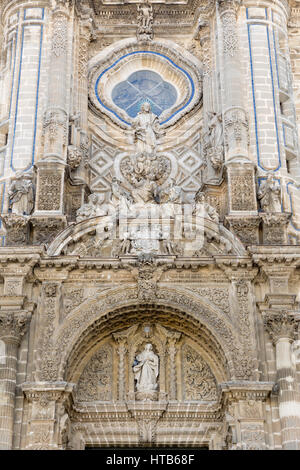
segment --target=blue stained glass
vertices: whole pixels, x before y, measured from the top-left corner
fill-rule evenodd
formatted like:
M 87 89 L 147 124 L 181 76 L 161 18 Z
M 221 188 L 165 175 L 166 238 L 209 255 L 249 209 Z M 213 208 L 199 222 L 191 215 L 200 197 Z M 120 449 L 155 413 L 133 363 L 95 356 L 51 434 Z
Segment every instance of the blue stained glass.
M 112 92 L 112 99 L 117 106 L 126 111 L 129 116 L 133 118 L 137 115 L 143 102 L 148 101 L 151 105 L 152 112 L 158 116 L 165 110 L 172 107 L 175 103 L 177 99 L 177 92 L 174 86 L 167 82 L 163 81 L 160 75 L 155 72 L 148 70 L 142 70 L 133 73 L 128 78 L 128 79 L 116 85 Z
M 112 92 L 112 98 L 115 104 L 120 107 L 120 108 L 125 109 L 129 106 L 140 97 L 141 97 L 141 95 L 137 89 L 127 82 L 122 82 L 117 85 L 114 88 Z

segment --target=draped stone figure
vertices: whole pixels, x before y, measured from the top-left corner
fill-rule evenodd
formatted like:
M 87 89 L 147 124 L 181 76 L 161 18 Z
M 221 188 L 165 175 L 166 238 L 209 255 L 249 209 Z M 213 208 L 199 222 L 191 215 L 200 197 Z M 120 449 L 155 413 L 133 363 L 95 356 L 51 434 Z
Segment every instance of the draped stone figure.
M 269 173 L 266 180 L 262 183 L 258 191 L 257 195 L 260 202 L 261 208 L 264 212 L 272 213 L 276 213 L 281 212 L 281 199 L 282 201 L 280 184 L 272 173 Z
M 156 390 L 158 386 L 157 380 L 159 368 L 158 369 L 159 360 L 158 356 L 154 353 L 153 348 L 151 343 L 148 343 L 140 354 L 136 356 L 135 362 L 133 366 L 133 371 L 136 382 L 136 387 L 138 392 L 152 392 Z
M 214 112 L 209 112 L 207 113 L 208 117 L 208 124 L 209 136 L 210 146 L 214 148 L 222 147 L 223 143 L 223 135 L 222 116 Z
M 134 140 L 136 145 L 137 153 L 141 153 L 154 154 L 156 147 L 157 139 L 162 133 L 159 128 L 159 121 L 157 117 L 151 110 L 151 106 L 149 102 L 144 102 L 141 107 L 140 111 L 137 115 L 133 122 L 134 136 Z
M 33 180 L 33 172 L 31 171 L 24 173 L 21 171 L 17 171 L 11 183 L 8 194 L 9 196 L 9 205 L 13 214 L 22 215 L 29 215 L 32 213 L 34 206 L 34 192 L 32 178 Z

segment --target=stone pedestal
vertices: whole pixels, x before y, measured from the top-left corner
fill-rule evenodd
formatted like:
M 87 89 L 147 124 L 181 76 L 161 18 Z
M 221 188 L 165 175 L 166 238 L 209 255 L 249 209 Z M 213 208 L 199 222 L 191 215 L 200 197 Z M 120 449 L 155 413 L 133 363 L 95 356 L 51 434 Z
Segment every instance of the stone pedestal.
M 23 246 L 28 244 L 29 238 L 29 223 L 30 217 L 26 216 L 22 216 L 13 214 L 7 214 L 0 217 L 2 221 L 6 230 L 5 245 L 8 246 Z
M 71 396 L 73 385 L 65 382 L 52 382 L 48 383 L 24 383 L 22 389 L 29 403 L 29 411 L 26 449 L 31 450 L 66 450 L 70 437 L 70 422 L 68 412 L 72 398 Z
M 260 217 L 253 215 L 246 215 L 242 217 L 238 215 L 233 215 L 225 217 L 225 224 L 228 228 L 230 230 L 246 245 L 255 245 L 259 243 L 259 233 Z
M 263 244 L 268 245 L 287 245 L 287 227 L 291 214 L 287 213 L 261 213 L 260 216 L 263 222 Z
M 226 418 L 227 435 L 226 437 L 228 450 L 266 450 L 265 429 L 265 403 L 272 389 L 273 383 L 267 382 L 244 382 L 229 382 L 221 384 L 222 396 L 222 403 Z

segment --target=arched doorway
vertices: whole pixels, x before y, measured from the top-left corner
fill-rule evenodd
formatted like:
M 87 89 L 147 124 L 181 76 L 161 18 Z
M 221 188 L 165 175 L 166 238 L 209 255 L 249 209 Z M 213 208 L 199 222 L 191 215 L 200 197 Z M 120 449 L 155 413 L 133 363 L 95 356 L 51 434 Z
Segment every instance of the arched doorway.
M 81 448 L 128 447 L 134 448 L 147 447 L 170 447 L 213 448 L 215 436 L 222 431 L 222 415 L 220 411 L 220 397 L 218 384 L 227 380 L 229 376 L 226 357 L 219 343 L 205 326 L 196 326 L 186 314 L 175 309 L 161 305 L 150 304 L 148 305 L 134 305 L 117 310 L 100 322 L 96 322 L 88 328 L 74 346 L 68 359 L 65 374 L 65 379 L 76 384 L 71 419 L 72 438 L 80 442 Z M 145 393 L 144 389 L 139 388 L 138 375 L 135 371 L 142 362 L 147 345 L 151 345 L 151 352 L 156 357 L 157 365 L 152 391 Z

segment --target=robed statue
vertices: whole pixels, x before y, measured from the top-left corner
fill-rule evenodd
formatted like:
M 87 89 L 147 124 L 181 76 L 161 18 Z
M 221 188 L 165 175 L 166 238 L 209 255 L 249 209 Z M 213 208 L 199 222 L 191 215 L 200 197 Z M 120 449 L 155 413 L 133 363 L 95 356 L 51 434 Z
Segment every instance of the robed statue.
M 156 390 L 158 386 L 157 379 L 159 371 L 159 360 L 158 356 L 154 353 L 153 349 L 152 344 L 148 343 L 142 352 L 136 356 L 133 368 L 134 377 L 136 381 L 136 385 L 137 391 L 141 392 L 151 392 Z
M 281 212 L 281 207 L 282 199 L 280 183 L 276 178 L 273 173 L 269 173 L 266 179 L 262 182 L 257 194 L 263 212 L 274 213 Z
M 29 215 L 32 213 L 34 206 L 34 198 L 33 175 L 33 170 L 27 172 L 17 171 L 11 182 L 8 193 L 9 199 L 9 206 L 12 213 L 18 215 Z
M 136 146 L 137 153 L 144 154 L 154 154 L 156 149 L 157 138 L 164 133 L 160 130 L 160 126 L 158 118 L 151 110 L 151 106 L 149 102 L 144 102 L 141 107 L 141 109 L 134 120 L 132 125 L 134 130 L 134 142 Z

